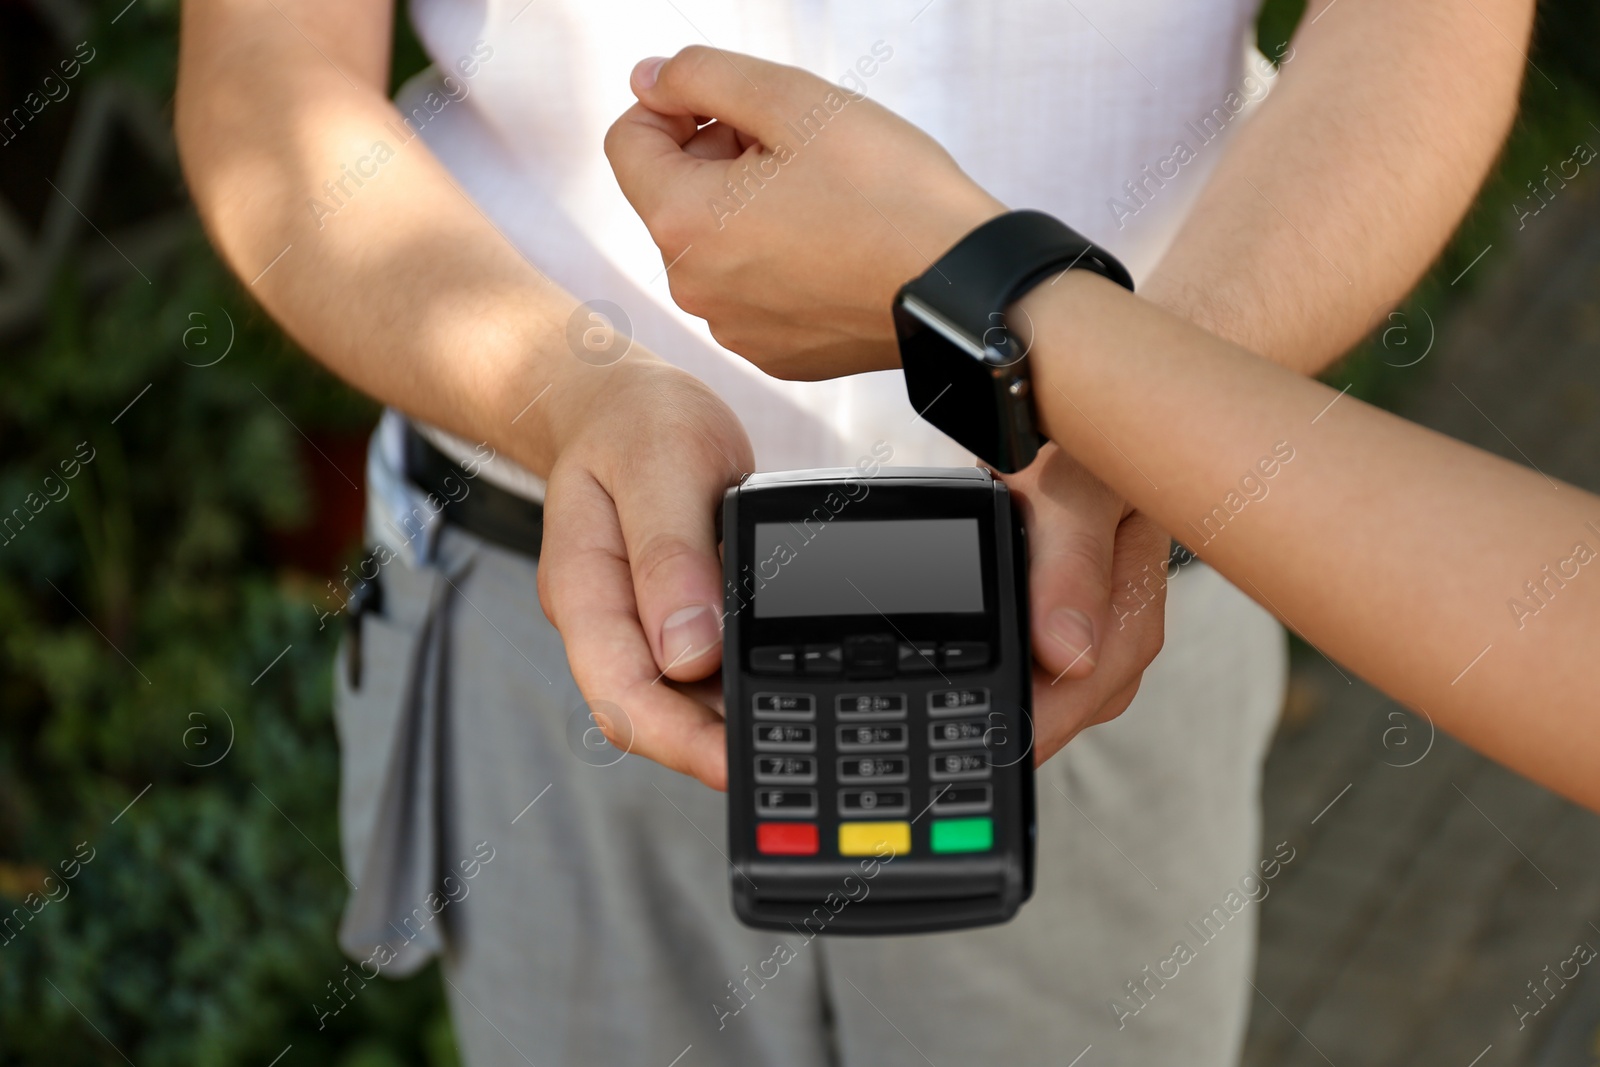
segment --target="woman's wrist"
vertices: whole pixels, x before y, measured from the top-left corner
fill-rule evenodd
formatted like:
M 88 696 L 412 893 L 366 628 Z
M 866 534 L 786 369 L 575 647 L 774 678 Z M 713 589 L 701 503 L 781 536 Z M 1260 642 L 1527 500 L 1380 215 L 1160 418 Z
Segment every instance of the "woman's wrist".
M 920 223 L 906 234 L 905 255 L 886 265 L 889 277 L 886 286 L 892 297 L 905 284 L 935 269 L 938 261 L 966 236 L 986 222 L 1006 212 L 1008 208 L 962 175 L 962 183 L 954 183 L 934 202 L 922 204 L 919 213 Z M 862 370 L 873 370 L 899 366 L 898 341 L 892 322 L 885 319 L 888 331 L 886 342 L 892 351 L 886 364 L 868 354 Z
M 1067 399 L 1075 394 L 1074 379 L 1084 355 L 1082 340 L 1085 324 L 1101 311 L 1101 301 L 1126 291 L 1089 270 L 1069 269 L 1041 282 L 1006 310 L 1007 325 L 1026 350 L 1037 420 L 1043 435 L 1067 448 L 1065 416 L 1071 409 Z

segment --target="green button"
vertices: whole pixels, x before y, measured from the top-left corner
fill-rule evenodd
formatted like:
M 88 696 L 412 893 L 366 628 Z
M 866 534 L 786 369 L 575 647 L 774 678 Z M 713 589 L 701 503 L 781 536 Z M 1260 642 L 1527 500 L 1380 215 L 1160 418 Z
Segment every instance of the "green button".
M 935 853 L 977 852 L 990 850 L 993 845 L 993 822 L 988 816 L 976 818 L 936 820 L 932 823 L 931 838 L 931 850 Z

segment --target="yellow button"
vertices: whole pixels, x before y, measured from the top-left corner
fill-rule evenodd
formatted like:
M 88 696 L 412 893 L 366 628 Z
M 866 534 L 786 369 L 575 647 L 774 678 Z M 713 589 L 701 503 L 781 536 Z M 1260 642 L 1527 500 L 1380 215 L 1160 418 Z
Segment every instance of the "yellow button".
M 910 823 L 903 821 L 887 822 L 846 822 L 839 825 L 839 854 L 845 856 L 897 856 L 909 853 L 911 848 L 911 834 Z

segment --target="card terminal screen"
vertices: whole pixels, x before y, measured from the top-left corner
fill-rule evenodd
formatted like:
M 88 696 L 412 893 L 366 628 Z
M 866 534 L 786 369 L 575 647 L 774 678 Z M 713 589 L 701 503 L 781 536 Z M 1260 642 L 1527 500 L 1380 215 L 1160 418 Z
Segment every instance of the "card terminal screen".
M 824 524 L 758 523 L 754 525 L 756 572 L 760 581 L 755 596 L 756 618 L 955 613 L 980 613 L 985 610 L 978 520 L 972 517 L 912 520 L 834 520 Z

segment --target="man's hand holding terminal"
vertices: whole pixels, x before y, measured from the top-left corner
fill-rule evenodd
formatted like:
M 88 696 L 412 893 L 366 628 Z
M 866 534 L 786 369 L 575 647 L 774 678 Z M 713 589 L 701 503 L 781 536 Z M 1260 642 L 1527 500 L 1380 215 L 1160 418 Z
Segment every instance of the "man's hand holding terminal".
M 725 744 L 715 685 L 675 687 L 715 676 L 721 663 L 722 575 L 714 523 L 724 490 L 754 466 L 750 444 L 734 413 L 697 379 L 664 363 L 648 359 L 613 377 L 584 407 L 550 468 L 545 507 L 545 530 L 538 575 L 540 599 L 549 618 L 561 632 L 572 672 L 597 722 L 616 746 L 655 760 L 720 789 L 726 782 Z M 607 704 L 621 709 L 627 721 L 615 722 Z

